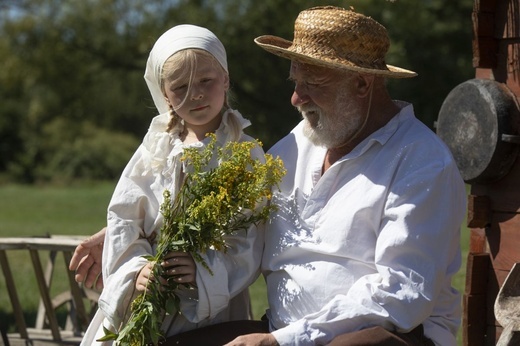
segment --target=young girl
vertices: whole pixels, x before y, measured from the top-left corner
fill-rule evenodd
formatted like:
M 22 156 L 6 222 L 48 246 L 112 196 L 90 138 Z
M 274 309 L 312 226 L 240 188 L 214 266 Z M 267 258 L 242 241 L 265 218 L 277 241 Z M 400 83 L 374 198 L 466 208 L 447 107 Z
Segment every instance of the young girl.
M 230 141 L 247 141 L 253 139 L 243 133 L 243 128 L 250 125 L 237 111 L 229 108 L 226 96 L 230 85 L 224 46 L 215 35 L 207 29 L 191 25 L 179 25 L 169 30 L 159 38 L 152 49 L 146 66 L 145 79 L 159 113 L 152 121 L 148 133 L 123 172 L 109 205 L 107 229 L 103 251 L 103 279 L 105 286 L 99 299 L 99 308 L 86 333 L 81 345 L 94 345 L 104 334 L 102 326 L 117 332 L 129 316 L 131 301 L 144 290 L 151 274 L 151 264 L 142 256 L 153 255 L 163 219 L 160 209 L 164 190 L 168 189 L 174 197 L 182 184 L 184 168 L 180 159 L 184 149 L 189 146 L 203 147 L 207 142 L 206 133 L 216 133 L 218 146 Z M 258 276 L 263 242 L 263 238 L 254 226 L 248 230 L 228 237 L 226 241 L 230 248 L 226 253 L 212 250 L 200 254 L 209 266 L 213 275 L 205 268 L 199 266 L 188 253 L 172 252 L 167 255 L 162 265 L 177 282 L 190 284 L 192 288 L 180 289 L 178 294 L 181 298 L 180 313 L 167 316 L 163 322 L 164 335 L 168 336 L 200 327 L 225 321 L 249 319 L 251 315 L 247 288 Z M 262 160 L 264 152 L 258 146 L 251 155 Z

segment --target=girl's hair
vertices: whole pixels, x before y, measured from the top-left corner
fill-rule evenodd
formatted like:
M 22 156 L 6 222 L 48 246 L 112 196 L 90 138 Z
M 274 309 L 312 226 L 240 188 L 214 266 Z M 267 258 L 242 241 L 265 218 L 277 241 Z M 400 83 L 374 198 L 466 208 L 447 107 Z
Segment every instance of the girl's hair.
M 180 71 L 185 71 L 179 77 L 180 79 L 184 79 L 189 81 L 188 89 L 190 89 L 193 78 L 199 59 L 210 59 L 215 66 L 221 69 L 222 73 L 227 74 L 227 73 L 213 56 L 207 51 L 200 49 L 186 49 L 178 52 L 169 57 L 165 62 L 162 68 L 161 77 L 161 89 L 165 95 L 165 82 L 170 79 L 175 72 Z M 170 108 L 170 120 L 166 131 L 170 133 L 181 120 L 174 109 Z M 234 116 L 229 119 L 234 139 L 238 141 L 237 134 L 237 130 L 240 131 L 238 122 Z M 226 91 L 226 95 L 221 113 L 225 112 L 229 107 L 228 93 Z

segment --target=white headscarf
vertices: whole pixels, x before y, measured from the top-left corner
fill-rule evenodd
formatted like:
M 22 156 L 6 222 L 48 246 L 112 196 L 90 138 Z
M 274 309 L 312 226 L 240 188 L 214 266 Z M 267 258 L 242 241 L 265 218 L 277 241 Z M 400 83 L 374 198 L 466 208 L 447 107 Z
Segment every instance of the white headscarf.
M 209 29 L 193 25 L 185 24 L 173 27 L 160 36 L 154 45 L 150 53 L 147 63 L 144 77 L 149 89 L 159 114 L 169 111 L 168 105 L 165 100 L 164 95 L 161 89 L 161 75 L 163 66 L 167 59 L 174 54 L 179 51 L 192 48 L 202 49 L 213 55 L 227 73 L 228 68 L 225 48 L 219 39 Z

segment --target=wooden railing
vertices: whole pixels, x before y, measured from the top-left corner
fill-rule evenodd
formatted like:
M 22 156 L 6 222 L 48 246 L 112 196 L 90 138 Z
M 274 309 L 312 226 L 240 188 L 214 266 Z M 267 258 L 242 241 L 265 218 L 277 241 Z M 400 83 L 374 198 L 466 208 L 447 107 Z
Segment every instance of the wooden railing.
M 75 282 L 74 273 L 68 270 L 68 264 L 76 247 L 85 237 L 73 236 L 51 236 L 46 238 L 0 238 L 0 263 L 5 281 L 7 292 L 0 291 L 0 295 L 8 295 L 11 302 L 16 328 L 16 332 L 4 330 L 6 321 L 2 321 L 2 337 L 0 341 L 0 345 L 73 345 L 78 345 L 81 341 L 81 334 L 85 331 L 96 308 L 96 304 L 99 293 L 82 287 Z M 13 273 L 19 266 L 15 264 L 14 266 L 9 263 L 8 254 L 15 251 L 28 251 L 38 287 L 17 287 Z M 28 326 L 24 315 L 25 311 L 18 292 L 29 291 L 35 295 L 39 293 L 35 290 L 39 291 L 40 301 L 34 326 Z M 54 274 L 59 271 L 63 274 L 59 277 L 66 277 L 69 289 L 57 294 L 51 295 Z M 65 307 L 67 314 L 65 323 L 59 323 L 56 309 Z M 15 273 L 15 276 L 30 275 L 30 273 Z M 60 266 L 57 261 L 58 257 L 62 257 L 63 262 Z

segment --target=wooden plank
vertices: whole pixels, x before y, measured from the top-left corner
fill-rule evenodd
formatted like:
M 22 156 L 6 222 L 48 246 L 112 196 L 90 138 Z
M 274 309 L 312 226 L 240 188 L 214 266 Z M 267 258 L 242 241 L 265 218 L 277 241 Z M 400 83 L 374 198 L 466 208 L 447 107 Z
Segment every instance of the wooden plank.
M 518 77 L 520 74 L 520 38 L 517 38 L 516 41 L 507 41 L 503 43 L 507 46 L 504 50 L 507 50 L 507 72 L 508 76 L 512 76 L 514 78 L 508 78 L 507 86 L 517 98 L 520 97 L 520 90 L 519 92 L 520 85 L 520 81 Z
M 0 262 L 6 283 L 6 286 L 13 310 L 15 318 L 17 328 L 21 338 L 27 338 L 27 327 L 21 306 L 16 289 L 16 287 L 10 267 L 8 261 L 5 251 L 0 250 Z
M 57 254 L 56 251 L 49 251 L 48 261 L 47 264 L 44 276 L 45 280 L 46 287 L 50 288 L 52 283 L 52 278 L 54 270 L 55 259 Z M 46 312 L 45 306 L 42 298 L 40 298 L 39 306 L 36 321 L 35 327 L 39 329 L 43 329 L 44 327 Z
M 520 37 L 520 7 L 517 0 L 503 0 L 498 2 L 496 6 L 495 25 L 495 29 L 494 36 L 501 39 L 515 39 Z
M 473 19 L 473 29 L 474 37 L 480 40 L 482 38 L 491 38 L 495 37 L 495 13 L 491 12 L 479 11 L 474 11 L 472 19 Z
M 85 329 L 88 327 L 90 319 L 87 314 L 84 304 L 83 299 L 83 295 L 79 286 L 75 280 L 73 271 L 68 270 L 68 265 L 70 262 L 72 255 L 68 252 L 64 252 L 63 255 L 65 263 L 70 290 L 72 298 L 72 304 L 80 323 Z M 76 325 L 76 321 L 72 321 L 73 325 L 73 330 L 80 330 L 79 326 Z
M 486 240 L 485 229 L 483 228 L 472 228 L 474 229 L 470 229 L 470 245 L 469 252 L 475 254 L 483 253 L 487 253 L 486 249 L 487 245 Z
M 470 253 L 468 256 L 467 261 L 466 277 L 465 294 L 470 296 L 477 295 L 486 295 L 488 282 L 487 284 L 491 262 L 490 259 L 489 254 L 485 253 L 479 254 L 474 254 Z
M 463 314 L 462 327 L 463 345 L 468 346 L 485 346 L 486 332 L 488 324 L 489 305 L 488 291 L 490 286 L 489 282 L 490 273 L 494 273 L 491 267 L 491 260 L 488 253 L 470 253 L 467 260 L 466 281 L 465 292 L 463 298 Z
M 498 43 L 496 39 L 489 37 L 479 37 L 474 39 L 472 43 L 473 57 L 472 63 L 474 68 L 487 68 L 492 69 L 496 67 L 497 65 Z
M 517 214 L 501 213 L 493 213 L 491 225 L 486 231 L 486 235 L 489 246 L 489 251 L 492 259 L 493 267 L 497 270 L 509 271 L 515 263 L 520 262 L 520 218 Z
M 495 31 L 495 14 L 496 4 L 492 1 L 480 1 L 476 0 L 474 4 L 474 9 L 472 13 L 473 37 L 472 43 L 473 53 L 473 67 L 478 68 L 495 68 L 497 65 L 496 53 L 498 52 L 498 45 L 494 35 Z
M 28 328 L 29 336 L 29 341 L 25 339 L 21 339 L 18 335 L 14 334 L 8 334 L 10 346 L 29 346 L 27 345 L 36 346 L 51 346 L 80 345 L 82 337 L 75 336 L 72 332 L 68 331 L 62 331 L 62 340 L 56 341 L 52 339 L 52 335 L 49 330 L 41 330 Z
M 505 83 L 513 92 L 518 97 L 520 97 L 520 49 L 519 45 L 520 35 L 520 6 L 517 0 L 486 1 L 482 0 L 476 0 L 473 13 L 473 65 L 476 69 L 476 78 L 486 78 Z M 490 26 L 494 26 L 492 35 L 489 34 Z M 493 16 L 493 21 L 489 18 Z
M 61 251 L 73 251 L 82 240 L 86 238 L 85 236 L 74 236 L 68 237 L 52 236 L 54 237 L 44 238 L 16 237 L 0 238 L 0 250 L 38 250 Z
M 463 345 L 470 346 L 484 346 L 485 335 L 487 328 L 486 319 L 485 317 L 487 313 L 486 296 L 481 294 L 479 295 L 465 295 L 463 297 L 463 311 L 464 311 L 462 323 L 462 333 Z
M 475 0 L 474 3 L 474 11 L 479 12 L 494 12 L 496 7 L 497 0 Z
M 470 194 L 468 197 L 468 201 L 467 210 L 468 208 L 467 226 L 471 228 L 484 228 L 489 224 L 491 216 L 491 202 L 488 196 L 483 195 L 479 196 L 479 195 Z
M 61 337 L 58 322 L 53 308 L 52 303 L 50 296 L 49 288 L 45 282 L 45 278 L 42 267 L 38 252 L 37 250 L 30 250 L 30 253 L 37 280 L 38 287 L 40 291 L 40 295 L 45 307 L 46 313 L 48 319 L 49 327 L 52 333 L 53 339 L 57 341 L 61 341 Z

